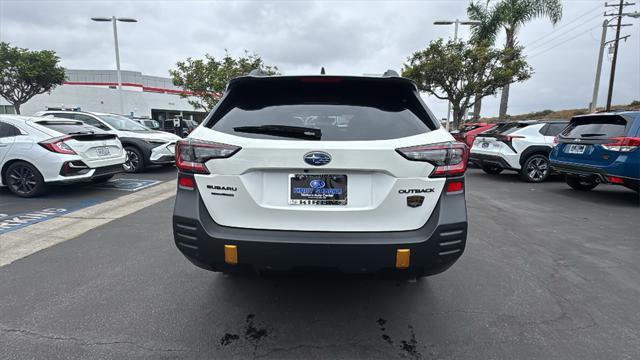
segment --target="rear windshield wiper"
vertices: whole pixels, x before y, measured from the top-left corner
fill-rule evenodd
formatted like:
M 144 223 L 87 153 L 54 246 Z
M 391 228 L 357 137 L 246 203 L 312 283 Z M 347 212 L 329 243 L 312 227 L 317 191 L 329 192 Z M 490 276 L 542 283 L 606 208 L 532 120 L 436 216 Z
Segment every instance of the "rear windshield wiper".
M 281 125 L 262 125 L 260 126 L 249 126 L 233 127 L 234 131 L 248 133 L 272 135 L 283 137 L 296 138 L 303 139 L 320 140 L 322 136 L 321 129 L 304 127 Z

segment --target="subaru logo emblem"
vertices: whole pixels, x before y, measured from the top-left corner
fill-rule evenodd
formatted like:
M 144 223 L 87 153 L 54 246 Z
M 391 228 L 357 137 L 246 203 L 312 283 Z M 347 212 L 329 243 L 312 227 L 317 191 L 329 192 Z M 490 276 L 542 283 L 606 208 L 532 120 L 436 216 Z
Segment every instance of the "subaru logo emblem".
M 320 189 L 325 187 L 326 183 L 324 181 L 317 179 L 315 179 L 310 182 L 310 186 L 315 189 Z
M 331 160 L 331 156 L 328 154 L 324 152 L 318 151 L 314 151 L 306 154 L 305 154 L 303 158 L 306 163 L 310 165 L 316 166 L 320 166 L 328 164 Z

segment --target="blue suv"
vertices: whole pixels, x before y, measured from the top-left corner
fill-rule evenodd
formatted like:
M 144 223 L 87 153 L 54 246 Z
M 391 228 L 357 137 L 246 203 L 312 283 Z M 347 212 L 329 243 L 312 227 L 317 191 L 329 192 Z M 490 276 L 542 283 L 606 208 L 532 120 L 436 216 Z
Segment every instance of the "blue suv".
M 555 171 L 566 175 L 566 181 L 568 185 L 577 190 L 591 190 L 601 183 L 622 185 L 638 192 L 640 185 L 640 111 L 600 113 L 573 117 L 566 128 L 559 134 L 557 139 L 558 145 L 554 147 L 550 155 L 551 166 Z

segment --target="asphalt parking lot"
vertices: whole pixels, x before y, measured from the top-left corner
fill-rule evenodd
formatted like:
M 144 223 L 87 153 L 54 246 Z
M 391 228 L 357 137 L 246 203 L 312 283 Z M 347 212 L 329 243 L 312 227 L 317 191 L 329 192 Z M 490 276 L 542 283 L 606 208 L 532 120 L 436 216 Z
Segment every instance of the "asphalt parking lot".
M 398 359 L 640 359 L 640 276 L 639 203 L 636 193 L 619 187 L 602 186 L 589 193 L 576 193 L 559 179 L 538 185 L 520 182 L 515 174 L 489 176 L 474 168 L 467 175 L 467 196 L 470 226 L 467 249 L 459 262 L 443 274 L 414 283 L 356 277 L 298 276 L 228 277 L 198 269 L 182 257 L 173 244 L 170 219 L 173 202 L 171 198 L 86 233 L 0 268 L 0 357 L 8 359 L 129 358 L 215 358 Z
M 81 210 L 86 207 L 105 202 L 176 178 L 176 169 L 172 166 L 155 166 L 147 169 L 144 173 L 130 174 L 124 173 L 118 174 L 108 182 L 103 184 L 95 184 L 88 182 L 52 186 L 47 194 L 41 197 L 24 199 L 14 195 L 6 188 L 0 188 L 0 234 L 11 231 L 59 215 Z M 33 214 L 50 216 L 32 216 Z M 11 219 L 18 219 L 12 223 Z

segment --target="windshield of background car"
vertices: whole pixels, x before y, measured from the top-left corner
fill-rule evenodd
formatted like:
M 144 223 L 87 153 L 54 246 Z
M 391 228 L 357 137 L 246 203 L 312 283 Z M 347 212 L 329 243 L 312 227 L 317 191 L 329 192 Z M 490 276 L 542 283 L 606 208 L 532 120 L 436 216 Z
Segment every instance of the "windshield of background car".
M 239 127 L 272 125 L 311 128 L 321 130 L 320 140 L 329 141 L 350 141 L 383 140 L 401 138 L 429 132 L 431 128 L 426 124 L 433 123 L 413 92 L 405 89 L 386 89 L 374 86 L 348 86 L 344 88 L 336 84 L 320 84 L 322 85 L 302 87 L 296 89 L 277 87 L 248 94 L 246 90 L 234 95 L 232 90 L 225 105 L 224 114 L 214 114 L 213 125 L 211 121 L 206 125 L 217 131 L 238 136 L 263 139 L 295 140 L 296 139 L 275 134 L 250 133 L 237 130 Z
M 114 115 L 99 115 L 98 117 L 107 123 L 114 128 L 118 130 L 125 131 L 148 131 L 149 129 L 130 119 L 122 116 Z
M 600 138 L 607 138 L 624 136 L 627 123 L 623 117 L 615 115 L 617 116 L 592 116 L 573 119 L 569 125 L 561 134 L 562 137 L 569 138 L 579 138 L 583 137 Z

